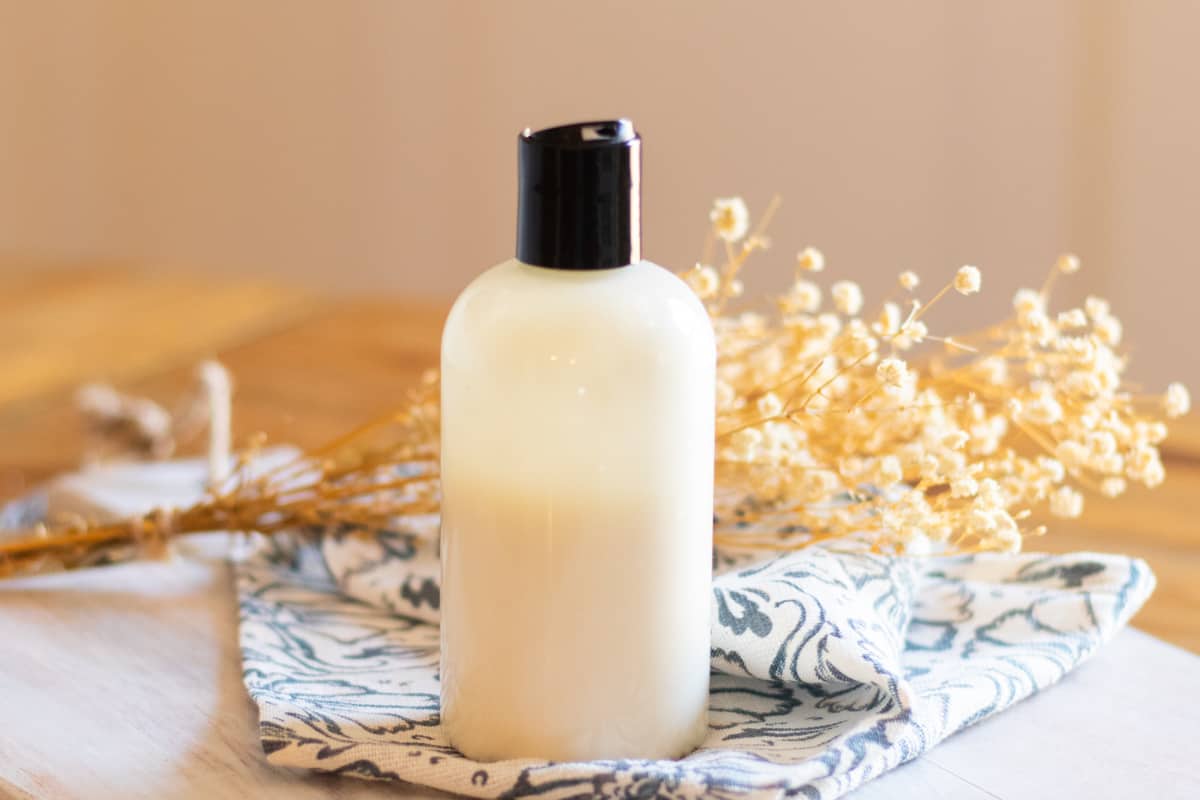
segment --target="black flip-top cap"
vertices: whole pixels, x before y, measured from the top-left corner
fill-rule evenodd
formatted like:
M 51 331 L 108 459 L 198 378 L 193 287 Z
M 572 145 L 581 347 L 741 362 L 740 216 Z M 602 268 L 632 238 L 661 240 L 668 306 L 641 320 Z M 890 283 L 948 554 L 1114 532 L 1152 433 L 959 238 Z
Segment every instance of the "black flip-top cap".
M 527 129 L 518 138 L 518 170 L 517 259 L 530 265 L 573 270 L 607 269 L 641 261 L 640 185 L 641 181 L 641 140 L 628 119 L 569 124 L 533 132 Z

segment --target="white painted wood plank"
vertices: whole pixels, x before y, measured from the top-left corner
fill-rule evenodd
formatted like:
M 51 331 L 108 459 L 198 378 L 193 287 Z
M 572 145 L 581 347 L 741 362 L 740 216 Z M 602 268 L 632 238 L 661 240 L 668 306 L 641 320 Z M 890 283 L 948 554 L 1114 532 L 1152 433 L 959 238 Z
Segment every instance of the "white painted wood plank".
M 1194 800 L 1200 796 L 1200 706 L 1194 699 L 1200 680 L 1200 658 L 1134 629 L 1120 632 L 1113 643 L 1054 687 L 944 742 L 924 757 L 1003 799 L 1054 797 L 1059 800 L 1148 797 L 1158 800 Z
M 846 796 L 852 800 L 994 800 L 996 796 L 937 765 L 922 758 L 906 764 L 868 783 Z
M 442 797 L 439 793 L 275 769 L 266 764 L 257 737 L 255 711 L 242 686 L 236 636 L 236 604 L 229 567 L 221 562 L 186 559 L 169 564 L 139 564 L 0 584 L 0 745 L 0 797 L 161 799 L 239 797 L 315 800 L 319 798 Z

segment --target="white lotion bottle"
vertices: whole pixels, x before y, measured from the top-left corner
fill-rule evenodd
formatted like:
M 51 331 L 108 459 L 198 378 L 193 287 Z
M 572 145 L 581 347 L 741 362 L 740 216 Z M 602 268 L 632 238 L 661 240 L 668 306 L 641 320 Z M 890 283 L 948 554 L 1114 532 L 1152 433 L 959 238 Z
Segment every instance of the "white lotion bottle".
M 442 342 L 441 710 L 443 727 L 454 747 L 481 761 L 528 757 L 555 761 L 679 757 L 699 745 L 707 731 L 712 540 L 715 349 L 710 320 L 694 293 L 672 273 L 640 257 L 640 139 L 627 119 L 524 132 L 519 139 L 518 257 L 486 271 L 463 291 L 447 319 Z

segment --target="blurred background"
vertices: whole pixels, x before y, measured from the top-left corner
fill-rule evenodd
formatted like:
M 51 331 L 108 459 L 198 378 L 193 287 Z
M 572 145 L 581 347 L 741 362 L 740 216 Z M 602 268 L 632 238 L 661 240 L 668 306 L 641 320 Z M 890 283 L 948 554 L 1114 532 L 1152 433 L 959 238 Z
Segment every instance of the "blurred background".
M 1055 289 L 1061 304 L 1103 294 L 1125 322 L 1131 380 L 1154 393 L 1176 379 L 1200 390 L 1200 349 L 1195 343 L 1200 197 L 1200 1 L 1058 0 L 863 2 L 403 2 L 399 0 L 208 0 L 202 4 L 145 0 L 0 0 L 0 503 L 90 459 L 98 424 L 75 392 L 98 379 L 177 413 L 196 388 L 195 364 L 216 354 L 234 375 L 234 437 L 264 432 L 270 440 L 312 447 L 400 404 L 425 369 L 436 364 L 441 322 L 452 297 L 475 275 L 514 252 L 517 134 L 522 130 L 587 119 L 630 116 L 644 137 L 645 254 L 680 271 L 700 257 L 713 197 L 741 195 L 758 215 L 778 192 L 784 203 L 770 231 L 775 247 L 752 261 L 746 283 L 751 300 L 784 288 L 802 246 L 818 246 L 828 258 L 822 282 L 853 278 L 878 302 L 904 269 L 921 273 L 925 298 L 965 263 L 983 269 L 983 293 L 951 297 L 926 318 L 935 334 L 959 333 L 1003 317 L 1018 286 L 1038 286 L 1061 252 L 1076 252 L 1085 268 Z M 1200 557 L 1194 516 L 1200 483 L 1200 415 L 1174 420 L 1164 450 L 1169 478 L 1155 493 L 1137 488 L 1118 500 L 1090 498 L 1082 519 L 1056 525 L 1036 549 L 1122 551 L 1145 557 L 1158 575 L 1160 589 L 1137 621 L 1145 629 L 1200 653 Z M 179 434 L 178 450 L 138 443 L 143 452 L 201 452 L 205 442 Z
M 443 303 L 484 267 L 510 256 L 514 242 L 515 138 L 521 128 L 621 115 L 633 118 L 645 139 L 645 245 L 649 258 L 678 269 L 692 265 L 699 253 L 712 196 L 741 194 L 756 213 L 779 191 L 785 203 L 772 230 L 775 249 L 757 265 L 748 289 L 763 294 L 789 277 L 796 250 L 811 243 L 826 252 L 829 279 L 855 277 L 876 298 L 902 268 L 939 283 L 964 262 L 983 268 L 984 294 L 945 305 L 933 323 L 943 330 L 1003 313 L 1016 286 L 1039 282 L 1060 251 L 1078 252 L 1086 269 L 1063 288 L 1066 301 L 1092 291 L 1111 297 L 1136 349 L 1133 375 L 1157 391 L 1171 378 L 1200 384 L 1200 357 L 1190 344 L 1199 274 L 1195 242 L 1200 205 L 1199 4 L 1185 0 L 859 3 L 773 2 L 440 3 L 211 0 L 205 3 L 0 1 L 0 269 L 4 278 L 107 263 L 149 272 L 264 277 L 325 292 L 388 292 Z

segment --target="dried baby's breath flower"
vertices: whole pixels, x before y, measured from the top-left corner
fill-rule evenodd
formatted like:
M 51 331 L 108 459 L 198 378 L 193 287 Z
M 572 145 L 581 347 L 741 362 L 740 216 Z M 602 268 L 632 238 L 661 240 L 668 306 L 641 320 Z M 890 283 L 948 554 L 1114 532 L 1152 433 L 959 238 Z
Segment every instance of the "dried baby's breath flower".
M 1082 494 L 1072 488 L 1063 486 L 1054 491 L 1050 497 L 1050 512 L 1056 516 L 1064 518 L 1077 518 L 1082 514 L 1084 502 Z
M 997 517 L 989 510 L 973 509 L 968 512 L 965 521 L 965 526 L 967 531 L 983 538 L 990 536 L 999 528 Z
M 1094 321 L 1097 321 L 1108 317 L 1110 313 L 1110 306 L 1107 300 L 1093 296 L 1090 296 L 1085 299 L 1084 307 L 1088 316 Z
M 839 314 L 818 314 L 820 289 L 800 281 L 779 302 L 781 317 L 749 339 L 717 320 L 722 377 L 739 400 L 721 403 L 720 431 L 777 426 L 795 433 L 754 447 L 754 459 L 717 461 L 718 485 L 752 501 L 753 510 L 737 505 L 741 514 L 779 513 L 804 530 L 790 547 L 837 537 L 849 543 L 865 538 L 875 548 L 911 552 L 931 542 L 952 550 L 1019 549 L 1023 521 L 1031 511 L 1073 514 L 1082 503 L 1084 489 L 1119 495 L 1127 479 L 1154 486 L 1164 476 L 1157 448 L 1166 431 L 1121 381 L 1128 359 L 1118 352 L 1117 324 L 1106 303 L 1093 297 L 1083 309 L 1050 310 L 1050 278 L 1041 290 L 1022 289 L 1013 296 L 1014 316 L 980 332 L 935 337 L 930 311 L 948 291 L 979 290 L 974 270 L 962 270 L 928 301 L 913 297 L 908 309 L 885 300 L 864 320 L 851 311 L 865 309 L 861 290 L 831 289 Z M 1180 390 L 1171 390 L 1161 408 L 1176 413 L 1189 406 Z M 921 353 L 921 342 L 936 338 L 948 343 L 944 355 Z M 718 433 L 718 451 L 733 441 L 750 442 L 739 434 Z M 764 423 L 764 415 L 777 407 L 767 393 L 777 396 L 784 412 Z M 1059 263 L 1055 263 L 1049 277 L 1070 275 Z M 900 282 L 903 288 L 916 289 L 915 275 Z M 733 506 L 723 506 L 717 515 L 733 514 Z M 762 546 L 789 546 L 777 540 Z
M 942 437 L 942 445 L 952 450 L 957 450 L 962 448 L 969 440 L 969 436 L 964 432 L 960 430 L 952 430 Z
M 984 540 L 985 546 L 1004 552 L 1013 553 L 1020 552 L 1022 545 L 1022 537 L 1018 526 L 1010 514 L 1004 511 L 998 511 L 993 513 L 997 521 L 997 527 L 990 537 Z
M 722 380 L 717 380 L 716 393 L 717 409 L 718 413 L 735 409 L 740 399 L 736 391 L 729 382 Z
M 892 338 L 892 342 L 899 350 L 906 350 L 910 349 L 915 345 L 923 342 L 928 335 L 928 327 L 922 320 L 915 320 L 907 324 L 897 333 Z
M 902 322 L 900 308 L 895 303 L 887 302 L 883 306 L 878 319 L 871 327 L 874 332 L 880 335 L 893 335 L 897 333 Z
M 707 300 L 716 297 L 720 284 L 720 277 L 713 267 L 697 263 L 694 269 L 685 274 L 685 279 L 700 298 Z
M 1176 418 L 1185 415 L 1190 411 L 1191 405 L 1190 395 L 1186 387 L 1182 383 L 1175 382 L 1168 385 L 1164 398 L 1163 407 L 1168 418 Z
M 1145 485 L 1152 488 L 1161 483 L 1164 476 L 1164 472 L 1157 448 L 1151 444 L 1144 442 L 1138 442 L 1126 457 L 1126 473 L 1129 478 L 1140 481 Z
M 978 268 L 974 266 L 967 265 L 960 268 L 955 275 L 954 284 L 954 288 L 963 295 L 967 295 L 979 292 L 981 288 L 981 274 Z
M 976 497 L 977 506 L 984 509 L 995 510 L 1003 508 L 1006 504 L 1005 495 L 998 482 L 994 479 L 989 477 L 980 481 Z
M 1042 294 L 1030 289 L 1018 289 L 1014 295 L 1013 308 L 1019 319 L 1023 320 L 1030 315 L 1036 313 L 1045 313 L 1045 299 Z
M 1106 315 L 1095 321 L 1094 326 L 1094 330 L 1098 338 L 1105 344 L 1111 346 L 1117 346 L 1120 342 L 1122 334 L 1122 325 L 1118 319 L 1110 315 Z
M 990 355 L 979 358 L 973 366 L 973 371 L 980 379 L 989 384 L 999 384 L 1007 381 L 1009 373 L 1008 363 L 1005 358 L 995 355 Z
M 1033 311 L 1019 320 L 1034 342 L 1043 347 L 1047 346 L 1053 342 L 1057 332 L 1054 324 L 1046 313 L 1039 311 Z
M 821 304 L 821 291 L 819 286 L 813 282 L 802 280 L 798 280 L 793 283 L 790 291 L 780 299 L 781 310 L 787 313 L 801 312 L 810 314 L 818 311 Z
M 908 375 L 908 371 L 906 363 L 902 360 L 897 358 L 886 358 L 881 361 L 876 369 L 876 376 L 881 383 L 890 386 L 899 386 L 904 383 Z
M 862 291 L 858 284 L 852 281 L 837 281 L 831 288 L 831 295 L 838 311 L 848 316 L 856 316 L 862 308 L 864 301 Z
M 883 457 L 879 460 L 876 471 L 876 483 L 883 487 L 890 486 L 899 482 L 903 479 L 903 471 L 899 459 L 893 455 Z
M 1100 490 L 1103 495 L 1110 498 L 1114 498 L 1123 494 L 1126 489 L 1126 481 L 1120 477 L 1113 476 L 1106 478 L 1101 481 Z
M 777 416 L 783 411 L 783 404 L 778 395 L 773 392 L 767 392 L 760 397 L 757 403 L 758 411 L 766 418 L 772 418 Z
M 1079 329 L 1087 326 L 1087 316 L 1083 310 L 1077 308 L 1061 312 L 1057 316 L 1056 321 L 1059 328 L 1064 329 Z
M 899 276 L 899 282 L 902 288 L 909 291 L 913 290 L 919 285 L 920 281 L 918 275 L 911 271 L 904 271 Z
M 1066 253 L 1059 256 L 1055 265 L 1058 272 L 1069 275 L 1078 272 L 1080 268 L 1080 259 L 1074 254 Z
M 757 451 L 763 440 L 763 432 L 757 428 L 749 427 L 735 432 L 731 438 L 730 443 L 734 453 L 743 460 L 753 461 Z
M 961 475 L 950 482 L 951 496 L 957 499 L 969 498 L 973 497 L 978 493 L 979 487 L 978 482 L 969 476 L 965 475 Z
M 823 254 L 820 250 L 813 247 L 806 247 L 798 253 L 797 260 L 797 267 L 803 271 L 815 273 L 823 271 L 825 267 L 825 258 Z
M 710 220 L 717 235 L 722 239 L 728 242 L 737 242 L 745 236 L 749 228 L 749 213 L 746 205 L 742 198 L 738 197 L 717 198 L 710 213 Z
M 1066 471 L 1064 465 L 1057 459 L 1047 456 L 1038 456 L 1035 462 L 1042 472 L 1052 483 L 1057 484 L 1062 482 L 1066 476 Z

